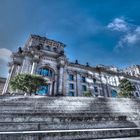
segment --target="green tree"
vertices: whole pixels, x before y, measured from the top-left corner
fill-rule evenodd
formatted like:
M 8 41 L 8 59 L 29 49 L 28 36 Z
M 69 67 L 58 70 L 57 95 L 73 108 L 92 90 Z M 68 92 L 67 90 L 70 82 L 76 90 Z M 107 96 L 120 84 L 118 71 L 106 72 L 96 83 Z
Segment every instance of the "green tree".
M 92 95 L 91 91 L 88 90 L 88 91 L 83 92 L 83 96 L 87 97 L 91 97 Z
M 125 97 L 130 98 L 134 97 L 133 91 L 134 92 L 136 90 L 135 87 L 128 79 L 125 78 L 121 80 L 119 85 L 119 89 L 118 96 L 121 97 Z
M 14 91 L 19 90 L 29 94 L 30 96 L 32 93 L 36 93 L 37 89 L 38 90 L 40 86 L 47 85 L 47 83 L 43 77 L 39 75 L 27 74 L 20 74 L 16 76 L 10 81 L 10 87 L 12 91 Z

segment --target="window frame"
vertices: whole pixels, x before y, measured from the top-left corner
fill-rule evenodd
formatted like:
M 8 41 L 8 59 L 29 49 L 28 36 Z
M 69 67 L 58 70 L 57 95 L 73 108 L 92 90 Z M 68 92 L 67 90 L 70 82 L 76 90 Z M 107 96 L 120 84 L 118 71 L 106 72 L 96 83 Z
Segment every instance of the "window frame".
M 94 92 L 97 93 L 98 93 L 98 87 L 94 86 Z
M 84 76 L 81 77 L 81 82 L 84 83 L 86 83 L 86 77 Z
M 69 91 L 69 92 L 68 96 L 73 97 L 75 96 L 75 93 L 73 91 Z M 69 95 L 72 94 L 72 96 Z
M 82 91 L 85 91 L 83 92 L 87 91 L 87 86 L 86 85 L 82 85 Z
M 74 75 L 73 74 L 69 74 L 69 78 L 68 76 L 69 81 L 74 81 Z
M 54 76 L 54 71 L 52 69 L 45 67 L 47 68 L 43 67 L 45 68 L 38 68 L 36 73 L 44 77 L 48 77 L 53 78 Z
M 96 84 L 97 80 L 96 78 L 93 78 L 93 83 Z
M 69 83 L 69 88 L 70 90 L 74 90 L 74 83 Z

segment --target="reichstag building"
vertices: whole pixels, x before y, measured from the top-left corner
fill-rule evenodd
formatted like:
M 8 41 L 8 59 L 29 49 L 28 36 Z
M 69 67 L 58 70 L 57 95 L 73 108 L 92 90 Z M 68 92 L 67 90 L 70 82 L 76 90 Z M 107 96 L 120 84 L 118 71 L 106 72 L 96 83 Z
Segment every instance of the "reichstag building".
M 19 48 L 18 51 L 12 54 L 12 60 L 9 64 L 10 69 L 8 79 L 7 77 L 6 83 L 4 87 L 3 94 L 9 91 L 9 83 L 10 79 L 20 73 L 25 73 L 38 74 L 43 76 L 48 82 L 48 86 L 41 86 L 36 94 L 45 95 L 49 95 L 54 96 L 59 94 L 63 94 L 65 96 L 83 96 L 83 92 L 90 91 L 93 96 L 116 97 L 118 88 L 119 82 L 122 78 L 127 78 L 135 85 L 136 89 L 134 93 L 135 96 L 138 97 L 140 96 L 140 66 L 136 65 L 127 68 L 123 70 L 118 69 L 117 67 L 111 66 L 98 65 L 95 67 L 90 66 L 88 63 L 85 65 L 79 64 L 78 59 L 74 62 L 69 62 L 64 52 L 65 44 L 58 41 L 51 40 L 45 37 L 41 37 L 37 35 L 31 35 L 23 48 Z

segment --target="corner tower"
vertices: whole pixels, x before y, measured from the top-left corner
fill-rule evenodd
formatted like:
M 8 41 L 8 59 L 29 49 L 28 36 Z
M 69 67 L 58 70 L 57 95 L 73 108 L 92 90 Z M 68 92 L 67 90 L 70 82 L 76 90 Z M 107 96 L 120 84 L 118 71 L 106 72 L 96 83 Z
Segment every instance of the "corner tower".
M 3 94 L 8 92 L 9 88 L 8 88 L 10 80 L 18 74 L 22 73 L 39 74 L 46 78 L 48 82 L 48 87 L 43 87 L 42 91 L 40 93 L 44 94 L 53 95 L 57 94 L 58 92 L 61 94 L 63 93 L 62 88 L 63 74 L 64 64 L 65 66 L 67 60 L 65 55 L 64 52 L 65 44 L 61 43 L 62 42 L 52 40 L 45 37 L 41 37 L 37 35 L 31 35 L 27 41 L 24 47 L 19 49 L 18 51 L 12 54 L 12 60 L 9 64 L 10 69 L 8 78 L 4 87 Z

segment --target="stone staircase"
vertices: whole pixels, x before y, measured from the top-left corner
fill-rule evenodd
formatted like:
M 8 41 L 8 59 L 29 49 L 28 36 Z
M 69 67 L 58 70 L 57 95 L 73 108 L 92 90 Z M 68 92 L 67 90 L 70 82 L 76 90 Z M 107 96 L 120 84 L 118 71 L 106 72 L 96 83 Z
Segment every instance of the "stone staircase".
M 114 138 L 118 137 L 119 138 L 136 137 L 140 136 L 140 100 L 133 99 L 113 98 L 98 98 L 76 97 L 55 97 L 33 96 L 29 97 L 17 96 L 6 97 L 0 96 L 0 140 L 21 140 L 19 139 L 28 140 L 72 140 L 93 139 Z

